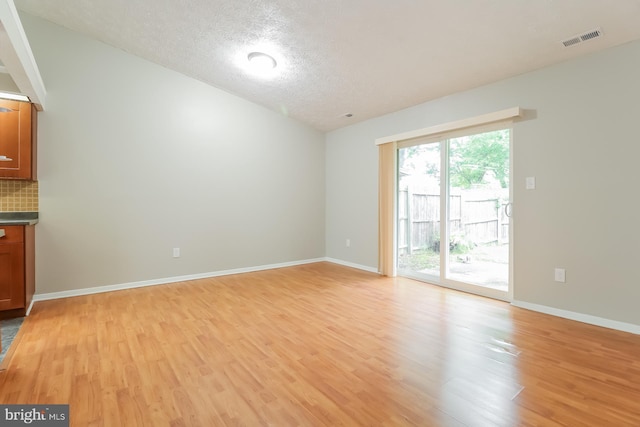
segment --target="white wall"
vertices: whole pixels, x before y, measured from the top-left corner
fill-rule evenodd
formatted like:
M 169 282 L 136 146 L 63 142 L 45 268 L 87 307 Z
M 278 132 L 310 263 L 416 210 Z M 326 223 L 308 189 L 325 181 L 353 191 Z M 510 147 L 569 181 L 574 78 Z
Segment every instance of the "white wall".
M 424 104 L 329 133 L 326 138 L 326 189 L 327 193 L 326 256 L 372 267 L 377 267 L 377 147 L 373 146 L 376 138 L 517 106 L 532 110 L 536 117 L 516 124 L 514 130 L 515 299 L 522 301 L 622 322 L 640 325 L 640 275 L 637 264 L 640 257 L 640 226 L 636 221 L 640 207 L 637 175 L 640 147 L 637 122 L 640 117 L 640 41 L 579 59 Z M 561 285 L 553 281 L 553 267 L 564 267 L 567 271 L 567 282 Z M 524 187 L 526 176 L 537 177 L 537 189 L 529 192 Z M 345 238 L 351 238 L 351 248 L 345 247 Z
M 14 92 L 18 93 L 20 92 L 17 86 L 9 74 L 4 73 L 0 73 L 0 91 Z
M 39 115 L 40 222 L 37 228 L 37 294 L 312 259 L 324 256 L 324 134 L 286 117 L 212 87 L 30 15 L 20 15 L 48 92 L 47 110 Z M 181 247 L 182 258 L 172 259 L 172 247 Z

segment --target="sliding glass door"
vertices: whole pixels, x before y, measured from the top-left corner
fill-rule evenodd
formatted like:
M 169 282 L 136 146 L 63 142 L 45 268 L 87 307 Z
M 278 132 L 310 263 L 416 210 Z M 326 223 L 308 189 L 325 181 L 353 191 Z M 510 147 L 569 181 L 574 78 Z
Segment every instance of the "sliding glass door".
M 397 201 L 398 211 L 397 216 L 398 224 L 397 231 L 398 241 L 397 248 L 398 270 L 400 274 L 419 275 L 432 280 L 440 278 L 441 264 L 440 247 L 441 225 L 440 221 L 442 204 L 441 189 L 441 160 L 442 152 L 440 143 L 430 143 L 398 149 L 398 190 Z
M 510 129 L 499 129 L 490 131 L 413 144 L 403 143 L 398 150 L 397 225 L 397 249 L 398 272 L 403 275 L 462 290 L 502 299 L 508 299 L 510 288 L 510 168 Z

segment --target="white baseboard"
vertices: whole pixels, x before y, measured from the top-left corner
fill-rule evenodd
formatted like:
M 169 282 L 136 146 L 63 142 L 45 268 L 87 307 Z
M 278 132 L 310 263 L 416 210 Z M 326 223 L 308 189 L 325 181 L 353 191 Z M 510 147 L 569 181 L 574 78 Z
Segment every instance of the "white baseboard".
M 599 317 L 575 312 L 559 309 L 552 307 L 515 300 L 510 303 L 514 306 L 526 309 L 556 316 L 589 324 L 607 328 L 631 333 L 640 335 L 640 325 L 632 324 Z
M 25 316 L 29 316 L 30 313 L 33 307 L 35 301 L 33 297 L 28 308 L 25 314 Z
M 341 260 L 328 257 L 327 258 L 326 256 L 325 261 L 341 265 L 358 269 L 374 273 L 379 273 L 377 268 L 362 265 L 349 262 Z
M 173 283 L 178 282 L 230 275 L 268 270 L 326 261 L 326 258 L 318 258 L 289 262 L 226 270 L 164 278 L 110 285 L 87 288 L 34 295 L 33 302 L 87 295 L 122 290 Z
M 29 314 L 35 302 L 63 298 L 145 287 L 228 275 L 254 272 L 314 263 L 325 261 L 373 273 L 379 273 L 376 268 L 327 257 L 266 265 L 179 276 L 103 286 L 34 295 L 26 314 Z M 633 324 L 565 310 L 518 300 L 513 300 L 511 304 L 517 307 L 552 315 L 589 324 L 622 331 L 640 335 L 640 325 Z

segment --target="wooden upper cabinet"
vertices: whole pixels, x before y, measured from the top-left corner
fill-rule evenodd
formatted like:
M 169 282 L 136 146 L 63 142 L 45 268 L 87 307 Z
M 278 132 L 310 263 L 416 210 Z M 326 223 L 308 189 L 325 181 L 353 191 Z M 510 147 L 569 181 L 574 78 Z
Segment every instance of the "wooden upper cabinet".
M 36 180 L 35 150 L 36 124 L 37 113 L 32 103 L 0 99 L 0 178 Z

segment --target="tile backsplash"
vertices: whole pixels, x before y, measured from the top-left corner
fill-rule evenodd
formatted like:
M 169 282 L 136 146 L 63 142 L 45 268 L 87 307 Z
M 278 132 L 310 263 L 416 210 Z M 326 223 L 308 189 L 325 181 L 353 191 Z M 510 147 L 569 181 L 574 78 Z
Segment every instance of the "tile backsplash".
M 36 212 L 39 210 L 38 201 L 38 181 L 4 180 L 0 180 L 0 212 Z

